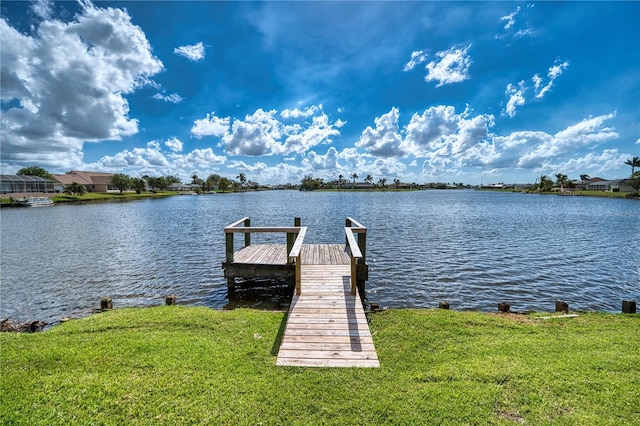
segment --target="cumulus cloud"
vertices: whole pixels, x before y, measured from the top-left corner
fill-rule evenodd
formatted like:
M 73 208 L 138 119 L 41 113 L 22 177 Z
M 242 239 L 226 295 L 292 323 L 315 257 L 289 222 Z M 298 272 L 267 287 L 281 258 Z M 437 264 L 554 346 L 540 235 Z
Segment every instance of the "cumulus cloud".
M 388 157 L 400 155 L 399 147 L 402 141 L 402 137 L 399 131 L 398 121 L 399 117 L 399 112 L 398 108 L 394 107 L 389 112 L 382 115 L 374 120 L 375 125 L 375 129 L 369 126 L 362 132 L 360 139 L 356 142 L 356 146 L 364 149 L 371 154 L 383 157 Z
M 217 117 L 215 113 L 207 114 L 206 118 L 195 121 L 190 133 L 196 137 L 213 136 L 221 138 L 220 144 L 228 154 L 254 156 L 282 154 L 301 154 L 313 147 L 322 144 L 330 143 L 332 137 L 340 134 L 339 128 L 345 124 L 343 120 L 330 121 L 328 116 L 322 110 L 322 105 L 314 105 L 303 109 L 284 110 L 278 114 L 276 110 L 267 111 L 259 109 L 241 119 L 227 117 L 223 118 Z M 286 121 L 281 121 L 279 117 Z
M 339 157 L 338 152 L 335 147 L 330 147 L 327 151 L 325 155 L 319 155 L 314 151 L 310 151 L 302 162 L 303 165 L 308 165 L 311 169 L 316 170 L 331 170 L 339 167 L 338 160 Z
M 54 4 L 52 0 L 36 0 L 31 5 L 31 9 L 35 15 L 42 19 L 46 20 L 51 18 L 53 12 Z
M 186 58 L 191 61 L 196 62 L 201 60 L 205 58 L 205 50 L 204 46 L 202 42 L 199 42 L 193 45 L 187 45 L 178 47 L 173 50 L 176 55 L 182 56 Z
M 519 82 L 519 88 L 514 87 L 512 84 L 508 84 L 505 94 L 509 96 L 509 99 L 505 108 L 506 113 L 509 117 L 513 118 L 516 113 L 516 107 L 525 105 L 525 101 L 524 92 L 525 92 L 524 81 Z
M 414 114 L 406 128 L 406 136 L 402 146 L 402 150 L 417 157 L 424 157 L 436 153 L 440 155 L 454 155 L 458 154 L 467 148 L 484 140 L 489 134 L 489 128 L 493 126 L 493 115 L 479 115 L 475 117 L 469 118 L 469 112 L 465 111 L 460 114 L 456 113 L 454 107 L 441 105 L 429 108 L 421 114 Z
M 179 152 L 183 150 L 183 143 L 178 139 L 174 137 L 166 141 L 165 141 L 164 145 L 174 152 Z
M 197 138 L 201 138 L 207 136 L 212 136 L 221 137 L 229 131 L 230 120 L 229 116 L 225 118 L 217 117 L 213 111 L 211 114 L 207 114 L 205 118 L 194 121 L 194 125 L 191 130 L 191 134 Z
M 430 82 L 434 81 L 438 82 L 437 87 L 449 84 L 462 82 L 468 78 L 469 68 L 472 62 L 468 54 L 471 44 L 463 48 L 457 48 L 453 47 L 445 51 L 435 53 L 438 60 L 429 62 L 426 67 L 428 72 L 425 77 L 425 81 Z
M 331 124 L 327 115 L 323 113 L 319 116 L 313 117 L 311 124 L 299 132 L 290 135 L 286 138 L 283 150 L 286 154 L 293 153 L 304 153 L 310 148 L 320 144 L 331 142 L 331 137 L 341 134 L 337 129 L 342 123 Z
M 82 159 L 82 143 L 118 139 L 138 133 L 138 121 L 129 117 L 129 105 L 124 95 L 132 93 L 149 82 L 149 78 L 162 70 L 163 63 L 153 56 L 149 42 L 141 29 L 132 23 L 126 11 L 113 8 L 99 8 L 88 2 L 83 2 L 81 11 L 70 23 L 48 18 L 48 3 L 42 2 L 38 13 L 43 19 L 31 35 L 23 35 L 9 25 L 4 18 L 0 19 L 0 29 L 3 39 L 0 60 L 0 78 L 2 102 L 13 106 L 2 112 L 3 137 L 1 155 L 4 161 L 24 162 L 27 157 L 30 163 L 68 167 L 70 158 Z
M 255 113 L 245 116 L 245 120 L 235 120 L 232 125 L 231 132 L 222 137 L 226 152 L 232 155 L 238 155 L 259 156 L 274 153 L 281 153 L 280 145 L 278 141 L 281 136 L 280 125 L 279 121 L 274 118 L 276 110 L 265 111 L 260 108 Z
M 534 170 L 537 173 L 544 172 L 553 173 L 559 171 L 566 174 L 581 174 L 586 172 L 592 175 L 599 173 L 606 173 L 620 168 L 620 164 L 622 164 L 627 157 L 623 154 L 619 153 L 617 149 L 605 149 L 600 153 L 590 152 L 583 157 L 576 158 L 572 158 L 566 161 L 555 162 L 547 161 L 542 162 L 541 165 Z
M 511 157 L 517 158 L 514 164 L 508 165 L 523 168 L 532 168 L 539 167 L 549 159 L 572 154 L 580 146 L 592 146 L 619 138 L 619 134 L 613 129 L 603 125 L 606 121 L 615 117 L 615 113 L 585 119 L 578 123 L 570 126 L 554 135 L 543 132 L 515 132 L 508 136 L 494 138 L 495 143 L 502 148 L 511 149 L 512 153 Z

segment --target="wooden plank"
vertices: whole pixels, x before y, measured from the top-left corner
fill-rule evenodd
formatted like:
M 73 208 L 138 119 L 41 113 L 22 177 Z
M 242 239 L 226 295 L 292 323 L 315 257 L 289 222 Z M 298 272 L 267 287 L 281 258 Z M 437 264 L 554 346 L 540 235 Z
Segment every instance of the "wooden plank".
M 347 368 L 351 367 L 368 368 L 376 368 L 380 366 L 378 360 L 351 360 L 329 359 L 315 359 L 279 358 L 276 364 L 278 366 L 309 367 L 328 367 L 333 368 L 340 367 Z
M 337 260 L 338 249 L 327 245 L 313 245 L 305 255 L 304 260 L 315 262 L 325 262 L 324 265 L 311 265 L 303 263 L 301 270 L 302 286 L 301 295 L 293 298 L 278 356 L 277 365 L 317 367 L 379 367 L 379 363 L 365 314 L 359 296 L 351 296 L 351 265 L 330 265 Z

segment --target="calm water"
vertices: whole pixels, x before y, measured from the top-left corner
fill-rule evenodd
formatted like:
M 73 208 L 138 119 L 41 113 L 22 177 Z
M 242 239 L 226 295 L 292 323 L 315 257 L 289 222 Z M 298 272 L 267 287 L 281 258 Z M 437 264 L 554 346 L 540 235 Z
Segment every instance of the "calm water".
M 498 301 L 508 302 L 514 310 L 553 311 L 555 300 L 566 300 L 572 310 L 601 310 L 619 312 L 622 299 L 640 300 L 640 202 L 629 200 L 548 196 L 472 191 L 438 191 L 366 193 L 343 192 L 311 193 L 290 191 L 173 197 L 143 201 L 78 205 L 58 205 L 52 208 L 1 209 L 1 275 L 0 316 L 25 320 L 38 319 L 54 323 L 64 316 L 87 316 L 103 296 L 111 296 L 116 307 L 163 304 L 165 295 L 176 294 L 180 304 L 201 305 L 222 309 L 229 304 L 221 263 L 224 259 L 224 226 L 247 215 L 252 218 L 252 225 L 292 225 L 296 215 L 309 227 L 305 243 L 336 243 L 344 241 L 344 219 L 350 215 L 369 228 L 367 254 L 370 271 L 366 297 L 384 307 L 437 307 L 439 300 L 448 301 L 453 309 L 496 311 Z M 255 292 L 240 293 L 242 299 L 231 304 L 286 308 L 289 299 L 273 290 L 263 290 L 259 301 L 250 300 Z M 267 241 L 255 235 L 253 242 Z

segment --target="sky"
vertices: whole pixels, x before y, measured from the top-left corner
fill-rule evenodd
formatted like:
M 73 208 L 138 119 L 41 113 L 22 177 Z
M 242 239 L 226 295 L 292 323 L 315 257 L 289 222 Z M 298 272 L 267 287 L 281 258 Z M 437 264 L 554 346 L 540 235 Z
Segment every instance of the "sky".
M 240 173 L 260 184 L 299 183 L 306 175 L 329 181 L 357 174 L 362 181 L 369 174 L 375 181 L 483 183 L 534 183 L 539 176 L 562 173 L 578 181 L 581 174 L 609 179 L 629 177 L 631 168 L 623 163 L 640 151 L 640 2 L 478 2 L 376 2 L 124 1 L 100 2 L 4 1 L 0 2 L 1 171 L 6 175 L 33 164 L 55 174 L 75 170 L 125 173 L 132 177 L 174 175 L 189 183 L 193 174 L 204 179 L 214 173 L 235 180 Z

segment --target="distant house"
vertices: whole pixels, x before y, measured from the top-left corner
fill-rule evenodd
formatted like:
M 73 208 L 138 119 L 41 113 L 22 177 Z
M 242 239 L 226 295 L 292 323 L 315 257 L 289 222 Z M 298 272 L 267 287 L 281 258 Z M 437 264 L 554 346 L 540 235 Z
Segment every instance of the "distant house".
M 604 180 L 590 181 L 585 185 L 587 190 L 600 191 L 623 192 L 632 192 L 634 191 L 630 184 L 628 179 L 618 179 L 616 180 Z
M 88 192 L 102 192 L 104 193 L 114 191 L 120 191 L 110 183 L 113 174 L 109 173 L 78 171 L 70 171 L 64 174 L 54 174 L 53 177 L 61 186 L 62 190 L 73 183 L 77 183 L 85 186 Z
M 55 193 L 55 183 L 51 180 L 42 178 L 38 176 L 10 175 L 0 175 L 0 189 L 3 196 L 17 197 L 42 196 Z
M 173 182 L 169 187 L 169 190 L 178 192 L 187 193 L 196 192 L 200 187 L 201 189 L 200 185 L 194 184 L 186 184 Z

